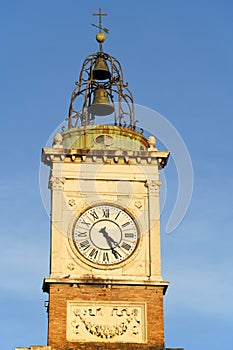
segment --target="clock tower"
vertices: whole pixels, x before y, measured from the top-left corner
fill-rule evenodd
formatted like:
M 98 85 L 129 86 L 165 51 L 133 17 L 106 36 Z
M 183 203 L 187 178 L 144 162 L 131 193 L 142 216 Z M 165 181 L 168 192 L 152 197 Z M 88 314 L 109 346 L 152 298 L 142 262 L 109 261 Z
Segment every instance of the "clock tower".
M 163 297 L 169 283 L 163 280 L 161 273 L 160 244 L 160 188 L 161 184 L 159 171 L 166 165 L 169 155 L 168 151 L 160 151 L 155 148 L 156 141 L 154 136 L 145 137 L 142 129 L 138 129 L 134 114 L 134 102 L 133 97 L 123 76 L 121 65 L 118 60 L 103 51 L 103 43 L 108 30 L 102 27 L 102 14 L 100 9 L 99 14 L 99 31 L 96 37 L 99 47 L 98 52 L 90 55 L 84 60 L 79 77 L 71 96 L 67 126 L 62 132 L 55 134 L 52 148 L 44 148 L 42 152 L 42 162 L 51 168 L 49 183 L 51 194 L 51 231 L 50 276 L 44 280 L 43 290 L 49 294 L 48 315 L 48 345 L 51 349 L 62 350 L 84 349 L 88 350 L 101 349 L 164 349 Z

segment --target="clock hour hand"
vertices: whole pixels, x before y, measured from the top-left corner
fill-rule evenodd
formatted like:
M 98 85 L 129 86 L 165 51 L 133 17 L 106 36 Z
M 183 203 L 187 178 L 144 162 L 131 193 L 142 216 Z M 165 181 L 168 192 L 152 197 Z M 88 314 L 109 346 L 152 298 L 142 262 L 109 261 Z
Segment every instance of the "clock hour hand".
M 100 229 L 99 232 L 102 233 L 106 240 L 110 248 L 113 249 L 113 246 L 117 246 L 119 244 L 111 237 L 110 237 L 106 230 L 106 227 L 104 227 Z

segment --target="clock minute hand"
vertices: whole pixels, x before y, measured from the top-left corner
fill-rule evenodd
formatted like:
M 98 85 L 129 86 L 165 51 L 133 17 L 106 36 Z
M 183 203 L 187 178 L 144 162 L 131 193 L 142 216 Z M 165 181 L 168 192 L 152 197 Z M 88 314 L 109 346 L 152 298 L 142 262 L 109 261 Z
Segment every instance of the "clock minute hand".
M 112 245 L 113 243 L 116 247 L 118 243 L 114 241 L 112 237 L 110 237 L 106 230 L 106 227 L 104 227 L 100 229 L 99 232 L 102 233 L 111 249 L 112 249 Z
M 112 254 L 114 255 L 117 260 L 119 258 L 119 254 L 115 249 L 111 247 Z

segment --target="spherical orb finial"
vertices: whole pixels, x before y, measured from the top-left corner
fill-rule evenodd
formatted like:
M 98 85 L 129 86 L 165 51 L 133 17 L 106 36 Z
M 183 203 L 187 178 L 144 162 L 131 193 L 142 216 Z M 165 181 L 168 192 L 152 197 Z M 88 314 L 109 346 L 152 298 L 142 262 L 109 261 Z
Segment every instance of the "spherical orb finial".
M 151 135 L 152 136 L 149 136 L 147 140 L 149 145 L 148 151 L 153 152 L 153 151 L 157 151 L 157 148 L 155 148 L 156 143 L 156 139 L 155 137 Z
M 148 141 L 150 148 L 154 148 L 155 144 L 156 144 L 156 140 L 154 136 L 149 136 L 148 139 Z
M 60 148 L 64 147 L 62 145 L 63 138 L 61 134 L 60 133 L 56 133 L 54 136 L 53 145 L 54 148 Z
M 99 43 L 103 43 L 105 41 L 106 37 L 104 33 L 103 32 L 99 32 L 98 34 L 97 32 L 96 39 Z

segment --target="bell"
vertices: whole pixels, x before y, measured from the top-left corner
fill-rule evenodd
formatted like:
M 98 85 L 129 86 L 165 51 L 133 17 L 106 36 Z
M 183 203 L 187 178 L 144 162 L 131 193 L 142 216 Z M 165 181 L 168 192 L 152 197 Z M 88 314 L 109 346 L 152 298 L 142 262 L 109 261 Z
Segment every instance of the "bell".
M 89 112 L 97 116 L 106 116 L 112 114 L 114 111 L 114 107 L 109 101 L 108 94 L 104 87 L 98 87 L 96 91 L 94 93 L 94 97 L 92 105 L 88 107 Z
M 110 79 L 111 75 L 108 68 L 107 64 L 104 58 L 100 56 L 96 59 L 96 61 L 95 66 L 93 70 L 93 78 L 96 80 L 103 80 Z

